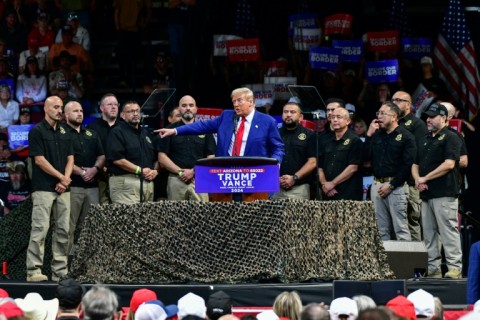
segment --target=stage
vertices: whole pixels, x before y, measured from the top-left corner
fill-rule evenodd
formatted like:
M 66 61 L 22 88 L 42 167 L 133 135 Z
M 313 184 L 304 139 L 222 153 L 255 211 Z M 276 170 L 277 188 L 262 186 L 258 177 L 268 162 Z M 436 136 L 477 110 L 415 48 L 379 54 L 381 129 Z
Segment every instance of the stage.
M 201 296 L 205 299 L 214 291 L 223 290 L 232 297 L 234 307 L 267 307 L 272 305 L 276 296 L 283 291 L 297 291 L 300 295 L 304 305 L 313 302 L 324 302 L 328 304 L 333 300 L 334 294 L 344 296 L 343 289 L 346 285 L 350 287 L 351 295 L 360 294 L 362 289 L 369 288 L 375 285 L 373 297 L 378 304 L 385 304 L 389 299 L 397 294 L 395 289 L 401 281 L 405 283 L 405 296 L 418 289 L 423 289 L 440 298 L 447 310 L 464 310 L 469 308 L 466 302 L 466 279 L 455 280 L 451 279 L 433 279 L 421 278 L 406 280 L 346 281 L 299 283 L 266 283 L 244 284 L 201 284 L 197 283 L 175 284 L 108 284 L 107 286 L 116 292 L 119 298 L 121 306 L 128 306 L 133 291 L 140 288 L 149 288 L 157 293 L 158 297 L 166 304 L 176 303 L 178 299 L 187 293 L 192 292 Z M 55 282 L 29 283 L 22 281 L 0 280 L 0 288 L 6 289 L 13 298 L 23 297 L 29 292 L 38 292 L 46 299 L 54 298 L 56 286 Z M 342 293 L 334 291 L 342 286 Z M 88 289 L 94 284 L 83 284 Z

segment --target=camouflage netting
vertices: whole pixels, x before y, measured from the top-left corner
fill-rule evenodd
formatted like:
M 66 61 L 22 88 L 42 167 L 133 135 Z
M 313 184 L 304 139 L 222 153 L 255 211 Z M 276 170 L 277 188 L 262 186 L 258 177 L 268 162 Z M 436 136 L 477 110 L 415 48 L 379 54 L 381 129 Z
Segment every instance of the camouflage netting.
M 25 280 L 26 276 L 26 251 L 29 241 L 31 226 L 31 222 L 32 200 L 28 199 L 18 207 L 12 211 L 1 220 L 0 225 L 0 262 L 7 262 L 7 276 L 12 279 L 18 279 Z M 43 273 L 48 275 L 51 273 L 50 262 L 52 258 L 51 243 L 51 232 L 49 232 L 46 239 Z
M 371 202 L 340 201 L 321 202 L 317 201 L 280 200 L 276 201 L 258 201 L 245 203 L 223 202 L 202 203 L 183 201 L 164 201 L 133 205 L 103 205 L 92 206 L 79 242 L 69 274 L 82 282 L 121 283 L 164 283 L 192 281 L 211 283 L 240 283 L 274 279 L 284 282 L 297 282 L 317 278 L 323 279 L 376 280 L 394 278 L 376 227 L 375 217 Z

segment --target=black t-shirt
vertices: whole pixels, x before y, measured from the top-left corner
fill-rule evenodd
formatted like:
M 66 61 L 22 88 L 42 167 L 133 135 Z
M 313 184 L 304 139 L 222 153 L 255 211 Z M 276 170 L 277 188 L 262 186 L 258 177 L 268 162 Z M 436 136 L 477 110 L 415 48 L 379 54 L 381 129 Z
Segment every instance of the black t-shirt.
M 194 167 L 197 160 L 204 158 L 210 155 L 215 155 L 216 147 L 215 139 L 212 134 L 203 134 L 201 135 L 186 135 L 176 136 L 178 135 L 171 136 L 158 140 L 158 151 L 164 153 L 178 166 L 183 169 L 190 169 Z M 169 125 L 168 128 L 176 128 L 184 125 L 184 122 L 180 120 Z
M 74 151 L 74 162 L 76 166 L 89 168 L 94 166 L 98 156 L 104 155 L 104 151 L 99 138 L 96 132 L 90 129 L 81 128 L 79 133 L 71 127 L 69 127 L 71 135 L 75 138 L 72 140 Z M 72 182 L 71 186 L 77 187 L 90 188 L 97 187 L 96 180 L 95 178 L 92 182 L 85 182 L 79 175 L 72 175 Z
M 66 124 L 59 122 L 55 129 L 44 119 L 29 131 L 29 141 L 30 155 L 33 159 L 36 156 L 44 156 L 49 163 L 58 171 L 64 174 L 68 156 L 74 156 L 73 148 L 72 137 Z M 58 179 L 46 173 L 32 161 L 33 165 L 32 170 L 32 187 L 33 191 L 42 191 L 55 192 L 55 187 L 58 182 Z
M 103 147 L 104 151 L 106 150 L 108 142 L 108 135 L 111 129 L 115 127 L 117 125 L 118 121 L 112 126 L 109 125 L 108 122 L 101 118 L 100 118 L 95 121 L 87 125 L 87 128 L 92 129 L 97 133 L 99 137 Z
M 4 206 L 11 210 L 15 209 L 17 207 L 22 203 L 29 198 L 32 192 L 31 184 L 30 180 L 27 179 L 23 185 L 19 189 L 15 190 L 12 187 L 10 183 L 2 187 L 1 194 L 0 196 L 4 203 Z
M 293 130 L 289 130 L 283 127 L 279 130 L 285 147 L 285 152 L 280 169 L 280 175 L 294 175 L 307 162 L 308 158 L 316 157 L 315 133 L 311 130 L 299 125 Z M 312 182 L 315 175 L 311 174 L 301 179 L 294 184 L 299 185 L 306 183 Z
M 362 156 L 363 152 L 363 142 L 357 135 L 348 129 L 343 136 L 338 140 L 336 140 L 335 132 L 329 132 L 323 137 L 318 162 L 318 167 L 322 169 L 328 182 L 331 181 L 341 173 L 350 165 L 356 165 L 361 166 L 363 162 Z M 342 199 L 351 200 L 362 200 L 363 196 L 363 188 L 362 177 L 358 169 L 351 178 L 334 187 L 338 193 L 335 197 L 327 197 L 326 200 L 338 200 Z
M 411 175 L 411 169 L 417 150 L 414 136 L 406 129 L 401 126 L 397 126 L 392 132 L 388 133 L 382 129 L 378 131 L 371 137 L 367 137 L 365 142 L 367 150 L 367 160 L 371 160 L 372 171 L 375 177 L 380 178 L 395 177 L 390 183 L 395 187 L 402 186 Z
M 458 161 L 460 156 L 460 151 L 462 142 L 455 133 L 445 127 L 434 136 L 430 134 L 424 137 L 424 138 L 419 146 L 417 156 L 415 162 L 419 167 L 419 174 L 421 178 L 434 170 L 443 163 L 447 159 Z M 442 176 L 427 182 L 428 189 L 420 193 L 421 199 L 425 200 L 442 197 L 457 197 L 459 188 L 458 185 L 458 178 L 456 168 Z
M 108 171 L 114 174 L 130 174 L 133 172 L 127 172 L 112 163 L 116 160 L 125 159 L 142 168 L 148 168 L 153 169 L 154 165 L 157 160 L 157 153 L 154 147 L 153 141 L 154 137 L 150 137 L 146 129 L 133 127 L 122 120 L 110 131 L 108 139 L 107 151 L 106 154 Z
M 399 118 L 398 124 L 406 129 L 411 133 L 414 135 L 417 145 L 419 141 L 424 138 L 425 135 L 428 134 L 428 129 L 425 122 L 417 117 L 411 113 L 409 113 L 409 114 L 400 119 Z

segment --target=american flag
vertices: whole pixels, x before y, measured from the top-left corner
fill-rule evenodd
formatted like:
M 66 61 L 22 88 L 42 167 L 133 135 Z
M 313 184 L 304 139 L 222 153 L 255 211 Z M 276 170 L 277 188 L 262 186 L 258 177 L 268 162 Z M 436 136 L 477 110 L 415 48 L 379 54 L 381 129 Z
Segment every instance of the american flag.
M 412 31 L 410 27 L 408 18 L 406 14 L 403 0 L 393 0 L 392 6 L 392 10 L 390 12 L 390 16 L 387 27 L 388 30 L 398 30 L 401 37 L 407 37 L 411 36 Z
M 441 77 L 445 82 L 455 102 L 464 108 L 466 115 L 471 116 L 475 113 L 480 101 L 480 83 L 474 46 L 468 29 L 466 25 L 466 19 L 459 0 L 450 0 L 447 13 L 444 18 L 442 28 L 435 45 L 433 55 Z

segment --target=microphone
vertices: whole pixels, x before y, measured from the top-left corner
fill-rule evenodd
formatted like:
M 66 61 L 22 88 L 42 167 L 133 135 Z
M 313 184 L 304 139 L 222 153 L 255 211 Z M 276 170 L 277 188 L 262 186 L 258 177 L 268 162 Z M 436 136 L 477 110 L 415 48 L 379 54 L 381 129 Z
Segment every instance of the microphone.
M 236 114 L 233 115 L 234 124 L 233 131 L 235 135 L 236 133 L 238 124 L 239 118 Z

